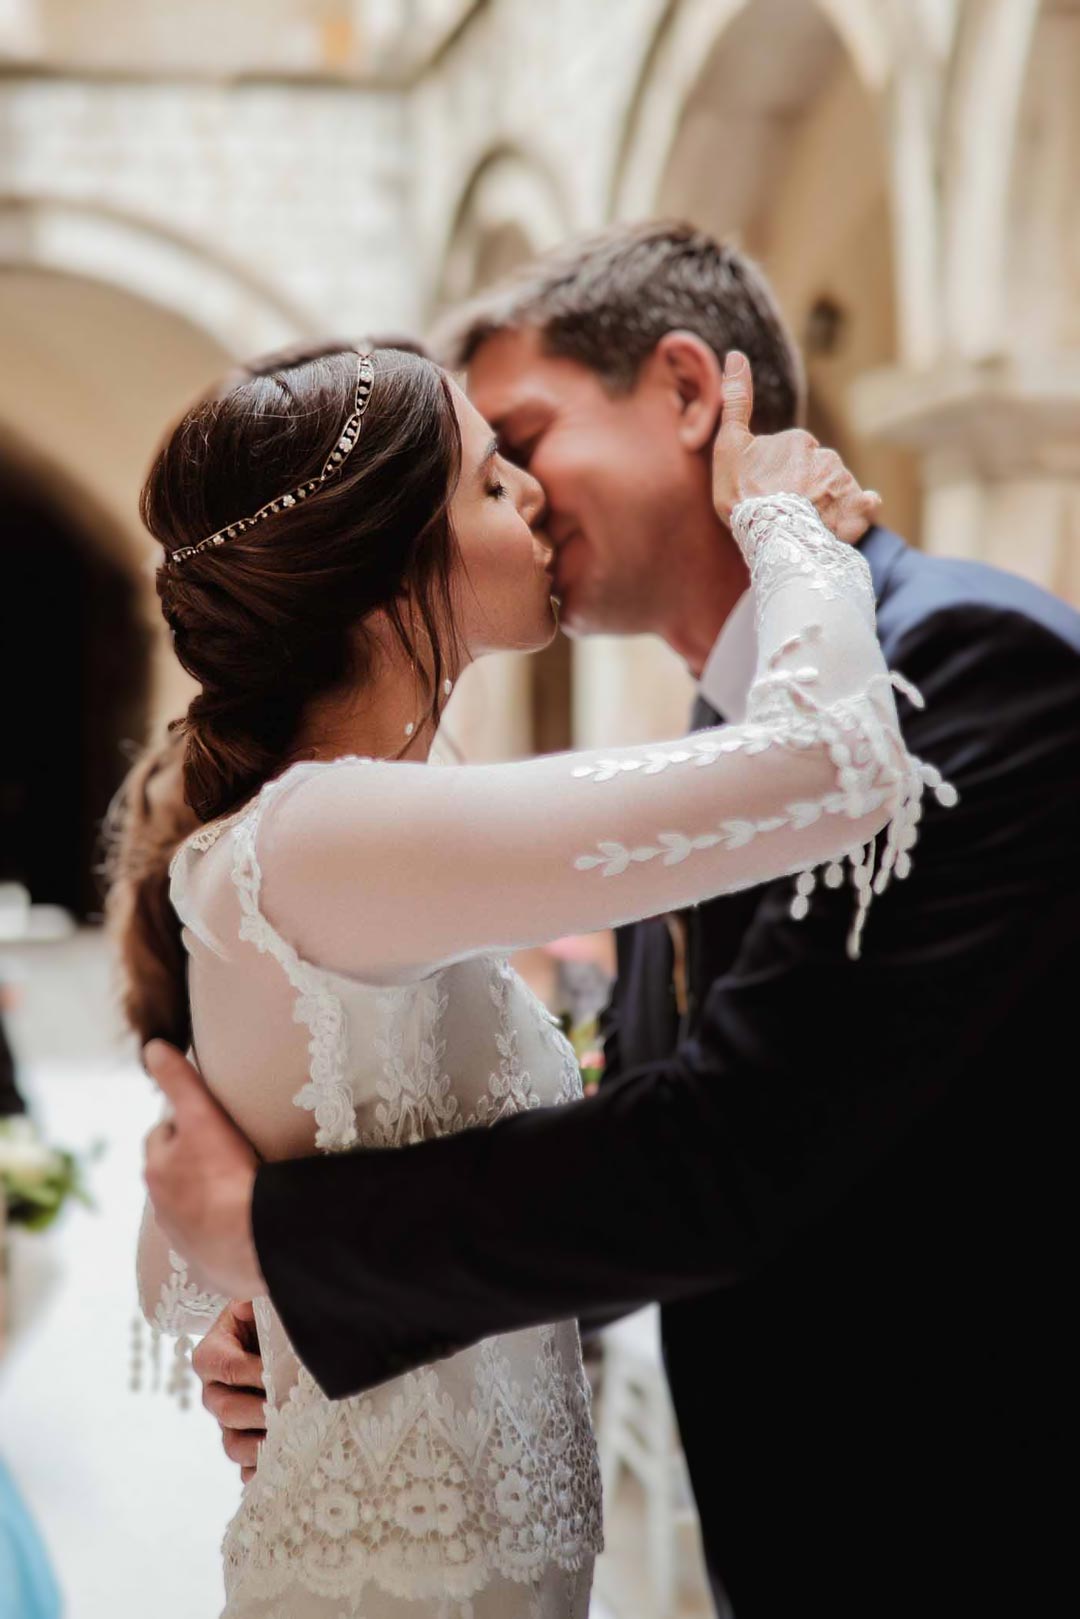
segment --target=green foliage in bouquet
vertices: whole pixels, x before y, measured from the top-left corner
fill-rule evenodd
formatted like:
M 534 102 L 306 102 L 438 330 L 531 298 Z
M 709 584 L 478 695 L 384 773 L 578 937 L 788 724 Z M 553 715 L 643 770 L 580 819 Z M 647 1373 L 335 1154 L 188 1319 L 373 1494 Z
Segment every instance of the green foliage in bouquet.
M 85 1185 L 82 1162 L 73 1153 L 47 1145 L 31 1120 L 24 1116 L 0 1119 L 0 1197 L 6 1202 L 8 1223 L 41 1232 L 52 1224 L 67 1201 L 73 1199 L 88 1207 L 94 1207 Z

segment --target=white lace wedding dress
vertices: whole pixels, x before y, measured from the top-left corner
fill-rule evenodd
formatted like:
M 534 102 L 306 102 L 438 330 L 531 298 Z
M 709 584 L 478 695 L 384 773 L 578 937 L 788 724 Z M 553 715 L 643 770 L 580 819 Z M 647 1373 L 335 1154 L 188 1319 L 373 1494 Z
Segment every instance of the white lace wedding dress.
M 197 831 L 175 855 L 172 894 L 185 928 L 196 1055 L 207 1081 L 265 1158 L 413 1142 L 581 1095 L 575 1057 L 553 1020 L 505 960 L 511 949 L 671 909 L 787 873 L 798 874 L 793 910 L 804 912 L 819 864 L 835 887 L 849 858 L 855 886 L 850 951 L 855 955 L 872 890 L 906 872 L 924 784 L 941 780 L 905 753 L 874 627 L 874 602 L 865 561 L 828 534 L 807 502 L 788 496 L 744 504 L 734 523 L 756 590 L 759 660 L 746 723 L 648 747 L 556 756 L 507 766 L 429 766 L 348 758 L 293 765 L 237 813 Z M 601 1547 L 600 1488 L 576 1326 L 568 1321 L 494 1339 L 350 1399 L 331 1403 L 296 1359 L 269 1299 L 255 1301 L 268 1395 L 266 1444 L 224 1540 L 228 1619 L 566 1619 L 586 1615 L 593 1559 Z M 140 1291 L 146 1316 L 164 1333 L 203 1332 L 220 1306 L 168 1247 L 148 1212 L 140 1245 Z M 385 1209 L 381 1244 L 408 1228 L 408 1207 Z M 558 1205 L 559 1164 L 552 1164 L 552 1206 Z

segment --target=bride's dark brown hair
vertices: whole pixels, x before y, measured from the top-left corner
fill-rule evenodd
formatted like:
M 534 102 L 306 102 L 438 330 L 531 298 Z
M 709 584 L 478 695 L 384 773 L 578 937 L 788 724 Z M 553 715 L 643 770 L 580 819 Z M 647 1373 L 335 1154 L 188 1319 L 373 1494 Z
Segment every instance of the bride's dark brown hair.
M 448 378 L 420 354 L 383 348 L 373 351 L 374 381 L 359 440 L 341 469 L 306 500 L 274 514 L 224 544 L 170 566 L 169 555 L 245 517 L 319 473 L 353 407 L 359 361 L 355 350 L 335 348 L 262 360 L 193 407 L 169 434 L 155 457 L 140 499 L 142 522 L 166 552 L 155 582 L 177 657 L 201 688 L 164 745 L 138 760 L 117 798 L 110 837 L 108 917 L 118 951 L 123 1012 L 142 1042 L 156 1035 L 185 1049 L 191 1034 L 181 929 L 168 897 L 168 862 L 178 842 L 190 831 L 239 807 L 291 762 L 303 712 L 314 699 L 344 686 L 360 686 L 372 674 L 377 646 L 364 621 L 379 610 L 418 673 L 430 719 L 439 719 L 446 668 L 457 671 L 452 579 L 456 548 L 448 510 L 462 462 L 460 433 Z

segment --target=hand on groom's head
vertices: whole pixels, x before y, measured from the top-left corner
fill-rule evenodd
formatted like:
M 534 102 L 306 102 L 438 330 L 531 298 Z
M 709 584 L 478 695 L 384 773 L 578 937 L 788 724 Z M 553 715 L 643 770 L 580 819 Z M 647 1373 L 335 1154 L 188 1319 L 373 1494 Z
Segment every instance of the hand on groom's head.
M 145 1143 L 145 1179 L 158 1222 L 177 1250 L 209 1286 L 229 1297 L 249 1299 L 266 1293 L 252 1236 L 251 1207 L 257 1161 L 255 1151 L 211 1094 L 198 1071 L 176 1048 L 156 1039 L 143 1049 L 144 1064 L 170 1104 L 171 1115 L 150 1132 Z
M 713 495 L 715 508 L 723 523 L 730 524 L 733 508 L 745 499 L 784 493 L 801 495 L 813 502 L 823 521 L 839 539 L 853 543 L 860 539 L 879 514 L 882 502 L 876 493 L 863 490 L 835 451 L 822 449 L 815 438 L 800 428 L 755 438 L 750 427 L 753 410 L 753 379 L 747 356 L 733 350 L 727 356 L 723 375 L 721 419 L 713 451 Z

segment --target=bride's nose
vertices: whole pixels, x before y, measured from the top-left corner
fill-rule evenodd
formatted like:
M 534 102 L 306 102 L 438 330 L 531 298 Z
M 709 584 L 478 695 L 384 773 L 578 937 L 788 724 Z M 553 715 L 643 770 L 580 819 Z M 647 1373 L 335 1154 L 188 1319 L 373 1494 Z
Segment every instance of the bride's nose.
M 523 490 L 519 509 L 531 528 L 535 529 L 542 526 L 546 513 L 546 496 L 538 480 L 530 474 L 523 473 Z

